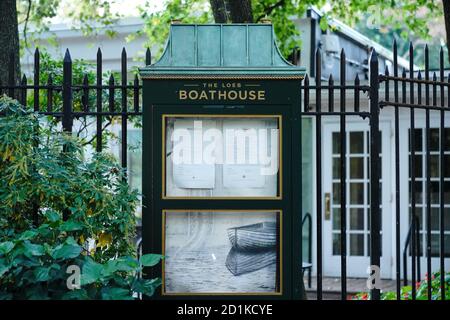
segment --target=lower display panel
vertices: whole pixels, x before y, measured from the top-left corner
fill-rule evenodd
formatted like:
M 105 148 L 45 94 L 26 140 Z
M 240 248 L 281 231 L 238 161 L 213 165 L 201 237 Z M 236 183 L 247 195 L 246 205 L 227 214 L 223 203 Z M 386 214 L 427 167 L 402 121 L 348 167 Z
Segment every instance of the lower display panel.
M 257 210 L 222 210 L 218 211 L 204 210 L 163 210 L 163 254 L 165 258 L 163 262 L 163 278 L 162 295 L 246 295 L 282 295 L 282 271 L 282 245 L 281 241 L 282 219 L 282 214 L 280 210 L 267 211 Z

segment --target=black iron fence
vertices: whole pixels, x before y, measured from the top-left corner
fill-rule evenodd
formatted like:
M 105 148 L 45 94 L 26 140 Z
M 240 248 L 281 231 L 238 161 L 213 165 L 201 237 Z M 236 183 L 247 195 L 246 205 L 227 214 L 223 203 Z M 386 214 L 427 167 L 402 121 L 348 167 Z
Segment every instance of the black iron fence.
M 439 77 L 428 69 L 428 49 L 425 47 L 425 69 L 423 73 L 414 71 L 413 48 L 410 49 L 410 70 L 400 70 L 397 61 L 397 46 L 393 46 L 394 56 L 392 68 L 380 73 L 377 53 L 373 51 L 369 60 L 369 82 L 361 81 L 357 75 L 350 84 L 346 79 L 346 56 L 343 50 L 340 57 L 340 78 L 337 84 L 331 76 L 326 81 L 322 81 L 322 56 L 319 49 L 315 54 L 315 81 L 306 76 L 300 88 L 302 97 L 301 115 L 315 120 L 315 200 L 315 208 L 312 215 L 315 226 L 308 233 L 315 241 L 313 248 L 309 248 L 310 260 L 316 279 L 317 299 L 322 300 L 324 291 L 323 281 L 328 275 L 324 270 L 330 256 L 339 257 L 339 271 L 341 298 L 347 300 L 348 264 L 354 253 L 351 244 L 356 239 L 364 239 L 363 255 L 367 257 L 367 264 L 361 267 L 365 270 L 369 266 L 380 267 L 383 250 L 382 210 L 383 204 L 380 178 L 384 184 L 389 177 L 382 177 L 381 158 L 380 112 L 393 108 L 393 166 L 394 204 L 388 214 L 392 216 L 394 228 L 394 261 L 397 299 L 401 299 L 402 245 L 408 238 L 401 228 L 402 217 L 409 214 L 406 229 L 419 230 L 419 237 L 423 237 L 425 241 L 411 241 L 410 257 L 411 261 L 412 299 L 416 298 L 417 269 L 420 268 L 419 245 L 427 247 L 424 251 L 428 275 L 432 274 L 432 259 L 439 259 L 438 271 L 445 272 L 446 244 L 450 246 L 446 229 L 445 204 L 449 182 L 443 169 L 450 164 L 445 162 L 447 144 L 450 138 L 446 136 L 445 123 L 446 112 L 450 111 L 450 102 L 445 103 L 445 89 L 448 98 L 450 83 L 444 80 L 443 54 L 441 50 Z M 61 84 L 54 84 L 51 74 L 45 84 L 41 82 L 40 55 L 37 49 L 35 54 L 33 83 L 29 85 L 25 75 L 20 84 L 0 84 L 0 92 L 19 97 L 20 101 L 25 104 L 30 93 L 36 113 L 60 118 L 64 132 L 72 132 L 74 120 L 88 116 L 96 118 L 95 150 L 102 151 L 102 136 L 107 129 L 104 123 L 104 118 L 119 117 L 121 130 L 121 166 L 127 169 L 127 127 L 130 118 L 142 116 L 140 101 L 142 87 L 136 74 L 132 81 L 128 81 L 127 56 L 126 51 L 122 50 L 120 77 L 120 84 L 112 74 L 107 83 L 103 83 L 102 54 L 98 49 L 96 68 L 96 83 L 90 83 L 86 75 L 81 83 L 73 83 L 71 58 L 68 50 L 64 58 Z M 364 233 L 356 235 L 350 231 L 354 218 L 348 213 L 352 209 L 353 189 L 346 186 L 352 183 L 353 165 L 347 159 L 355 144 L 346 137 L 351 130 L 348 119 L 357 117 L 368 126 L 367 137 L 363 139 L 367 162 L 364 166 L 364 177 L 368 182 L 364 187 Z M 421 151 L 424 156 L 421 165 L 425 168 L 423 193 L 426 200 L 421 205 L 425 213 L 425 219 L 416 216 L 416 142 L 416 110 L 425 110 L 424 144 Z M 405 190 L 402 178 L 400 118 L 404 109 L 409 110 L 410 155 L 409 159 L 410 173 Z M 323 136 L 326 119 L 336 119 L 337 128 L 333 134 L 337 134 L 336 144 L 332 146 L 332 162 L 336 164 L 331 171 L 325 171 L 325 157 L 323 145 L 328 138 Z M 440 148 L 431 154 L 430 112 L 438 112 L 440 121 L 438 129 Z M 436 209 L 439 213 L 437 230 L 432 229 L 432 214 Z M 431 172 L 431 162 L 438 159 L 439 167 L 437 178 Z M 380 287 L 371 287 L 371 299 L 380 299 Z M 401 197 L 402 192 L 412 195 L 410 203 L 404 207 Z M 439 252 L 432 254 L 432 240 L 438 235 Z M 432 199 L 433 195 L 430 191 L 437 181 L 439 199 Z M 324 183 L 327 178 L 331 183 L 333 191 L 327 196 Z M 441 277 L 441 298 L 445 297 L 445 279 Z M 431 276 L 428 280 L 428 298 L 431 299 Z M 46 92 L 45 106 L 41 104 L 40 94 Z M 323 228 L 331 220 L 337 224 L 331 228 Z M 145 64 L 150 64 L 150 51 L 147 50 Z M 55 95 L 59 95 L 61 104 L 54 105 Z M 81 99 L 74 109 L 75 96 Z M 333 252 L 323 252 L 332 246 Z M 394 87 L 392 100 L 390 91 Z M 384 95 L 379 96 L 383 88 Z M 324 242 L 332 242 L 331 246 Z M 438 88 L 440 93 L 438 102 Z

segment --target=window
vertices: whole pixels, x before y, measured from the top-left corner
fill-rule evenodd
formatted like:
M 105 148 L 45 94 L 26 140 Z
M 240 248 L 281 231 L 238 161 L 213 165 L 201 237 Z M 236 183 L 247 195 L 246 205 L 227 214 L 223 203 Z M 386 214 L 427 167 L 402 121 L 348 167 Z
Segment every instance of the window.
M 440 168 L 440 154 L 441 136 L 439 128 L 431 128 L 430 131 L 430 187 L 427 186 L 426 140 L 426 130 L 422 128 L 420 129 L 415 129 L 415 151 L 414 155 L 415 169 L 415 181 L 414 194 L 416 213 L 420 226 L 420 254 L 422 255 L 426 252 L 427 218 L 427 196 L 430 195 L 431 205 L 431 255 L 435 257 L 440 257 L 440 194 L 441 188 L 443 188 L 444 200 L 444 207 L 445 223 L 444 228 L 445 256 L 450 258 L 450 153 L 450 128 L 444 128 L 444 168 Z M 411 179 L 411 166 L 410 164 L 409 175 L 409 223 L 411 220 L 411 204 L 412 200 Z M 444 183 L 442 187 L 440 184 L 440 177 L 442 173 L 444 177 Z M 411 163 L 411 144 L 409 140 L 409 160 Z

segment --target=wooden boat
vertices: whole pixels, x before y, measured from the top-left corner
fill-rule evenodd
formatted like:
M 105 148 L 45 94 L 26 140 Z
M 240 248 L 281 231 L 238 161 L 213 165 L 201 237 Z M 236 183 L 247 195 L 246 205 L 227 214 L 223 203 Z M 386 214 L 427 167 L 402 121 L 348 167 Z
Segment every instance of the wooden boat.
M 227 229 L 228 236 L 233 248 L 236 248 L 242 250 L 262 250 L 270 248 L 275 248 L 277 243 L 277 237 L 276 222 L 262 222 L 254 224 L 231 228 Z
M 244 274 L 256 271 L 266 267 L 272 264 L 276 263 L 277 258 L 276 249 L 271 249 L 263 251 L 244 251 L 234 248 L 232 248 L 228 254 L 225 264 L 227 268 L 234 276 L 238 276 Z

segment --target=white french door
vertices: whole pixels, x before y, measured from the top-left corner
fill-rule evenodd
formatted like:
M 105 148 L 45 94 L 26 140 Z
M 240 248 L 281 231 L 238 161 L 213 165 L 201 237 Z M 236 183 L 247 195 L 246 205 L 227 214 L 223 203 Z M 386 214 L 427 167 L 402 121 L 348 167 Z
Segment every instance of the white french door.
M 369 126 L 365 121 L 346 122 L 346 153 L 345 157 L 346 165 L 346 227 L 347 277 L 368 277 L 367 270 L 370 264 L 370 142 L 370 135 Z M 340 194 L 342 186 L 340 180 L 340 148 L 341 138 L 339 122 L 324 123 L 323 130 L 323 192 L 322 197 L 324 201 L 322 214 L 323 220 L 323 266 L 324 276 L 334 276 L 339 277 L 341 273 L 341 229 Z M 388 279 L 391 275 L 391 238 L 390 214 L 391 210 L 390 171 L 390 128 L 388 124 L 380 122 L 381 140 L 381 178 L 380 203 L 382 215 L 382 229 L 381 233 L 382 243 L 381 276 Z

